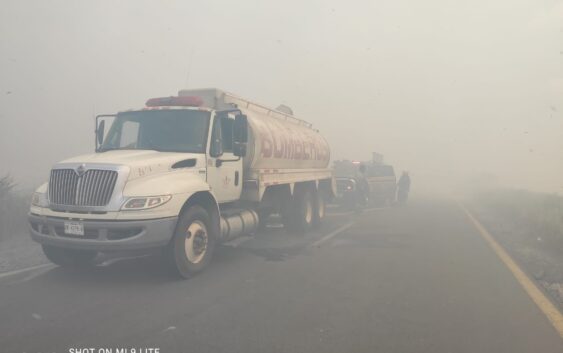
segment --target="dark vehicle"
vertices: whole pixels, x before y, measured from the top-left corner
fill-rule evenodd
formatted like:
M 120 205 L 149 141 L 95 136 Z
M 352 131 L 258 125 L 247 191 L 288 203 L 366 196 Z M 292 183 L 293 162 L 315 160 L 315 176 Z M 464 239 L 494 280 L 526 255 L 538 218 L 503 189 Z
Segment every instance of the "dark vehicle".
M 390 165 L 374 163 L 371 162 L 366 164 L 366 175 L 369 186 L 369 197 L 371 202 L 378 205 L 392 204 L 395 201 L 396 185 L 397 180 L 395 175 L 394 168 Z
M 348 209 L 358 209 L 367 205 L 369 201 L 368 197 L 366 193 L 361 191 L 361 187 L 355 177 L 336 177 L 337 193 L 336 202 L 341 206 Z
M 344 160 L 342 161 L 334 161 L 334 168 L 337 187 L 336 203 L 345 208 L 356 210 L 367 206 L 370 201 L 370 190 L 369 183 L 366 176 L 366 167 L 359 162 Z

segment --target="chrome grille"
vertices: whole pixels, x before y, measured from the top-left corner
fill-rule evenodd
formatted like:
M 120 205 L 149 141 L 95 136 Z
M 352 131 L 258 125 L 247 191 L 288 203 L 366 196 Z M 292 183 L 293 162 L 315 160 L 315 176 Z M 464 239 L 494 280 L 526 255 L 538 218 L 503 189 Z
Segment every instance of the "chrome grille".
M 49 182 L 49 197 L 50 203 L 57 205 L 80 206 L 104 206 L 108 204 L 111 198 L 114 189 L 118 174 L 116 171 L 109 170 L 93 169 L 88 170 L 80 176 L 72 169 L 52 169 Z

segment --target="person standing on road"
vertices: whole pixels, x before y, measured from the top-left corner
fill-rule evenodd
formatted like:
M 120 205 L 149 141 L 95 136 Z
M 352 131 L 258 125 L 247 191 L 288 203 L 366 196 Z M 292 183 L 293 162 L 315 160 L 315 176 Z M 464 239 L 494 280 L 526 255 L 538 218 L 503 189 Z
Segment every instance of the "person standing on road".
M 410 177 L 407 171 L 403 171 L 403 172 L 397 184 L 398 188 L 397 201 L 398 199 L 399 204 L 405 204 L 408 198 L 408 195 L 410 190 L 410 186 L 411 182 Z

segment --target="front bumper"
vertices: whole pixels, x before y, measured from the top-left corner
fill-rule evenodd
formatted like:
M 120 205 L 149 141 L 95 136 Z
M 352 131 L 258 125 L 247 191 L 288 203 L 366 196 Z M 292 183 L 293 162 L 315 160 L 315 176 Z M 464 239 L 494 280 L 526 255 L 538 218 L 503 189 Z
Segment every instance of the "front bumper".
M 340 203 L 354 201 L 357 197 L 356 191 L 352 190 L 345 190 L 347 191 L 342 191 L 337 193 L 336 199 L 337 203 Z
M 29 214 L 30 232 L 32 239 L 41 244 L 67 248 L 100 251 L 104 252 L 146 249 L 161 247 L 167 245 L 174 233 L 177 221 L 177 217 L 143 220 L 122 221 L 112 220 L 80 220 L 84 226 L 84 237 L 64 234 L 64 222 L 70 220 L 65 218 L 41 216 Z

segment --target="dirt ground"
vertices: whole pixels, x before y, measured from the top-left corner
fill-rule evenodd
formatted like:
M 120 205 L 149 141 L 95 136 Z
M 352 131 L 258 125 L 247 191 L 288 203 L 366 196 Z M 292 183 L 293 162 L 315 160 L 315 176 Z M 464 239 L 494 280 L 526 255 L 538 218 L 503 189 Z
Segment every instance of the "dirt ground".
M 21 269 L 46 263 L 48 262 L 43 253 L 39 244 L 33 241 L 25 228 L 22 228 L 20 231 L 8 237 L 4 237 L 0 242 L 0 273 Z

